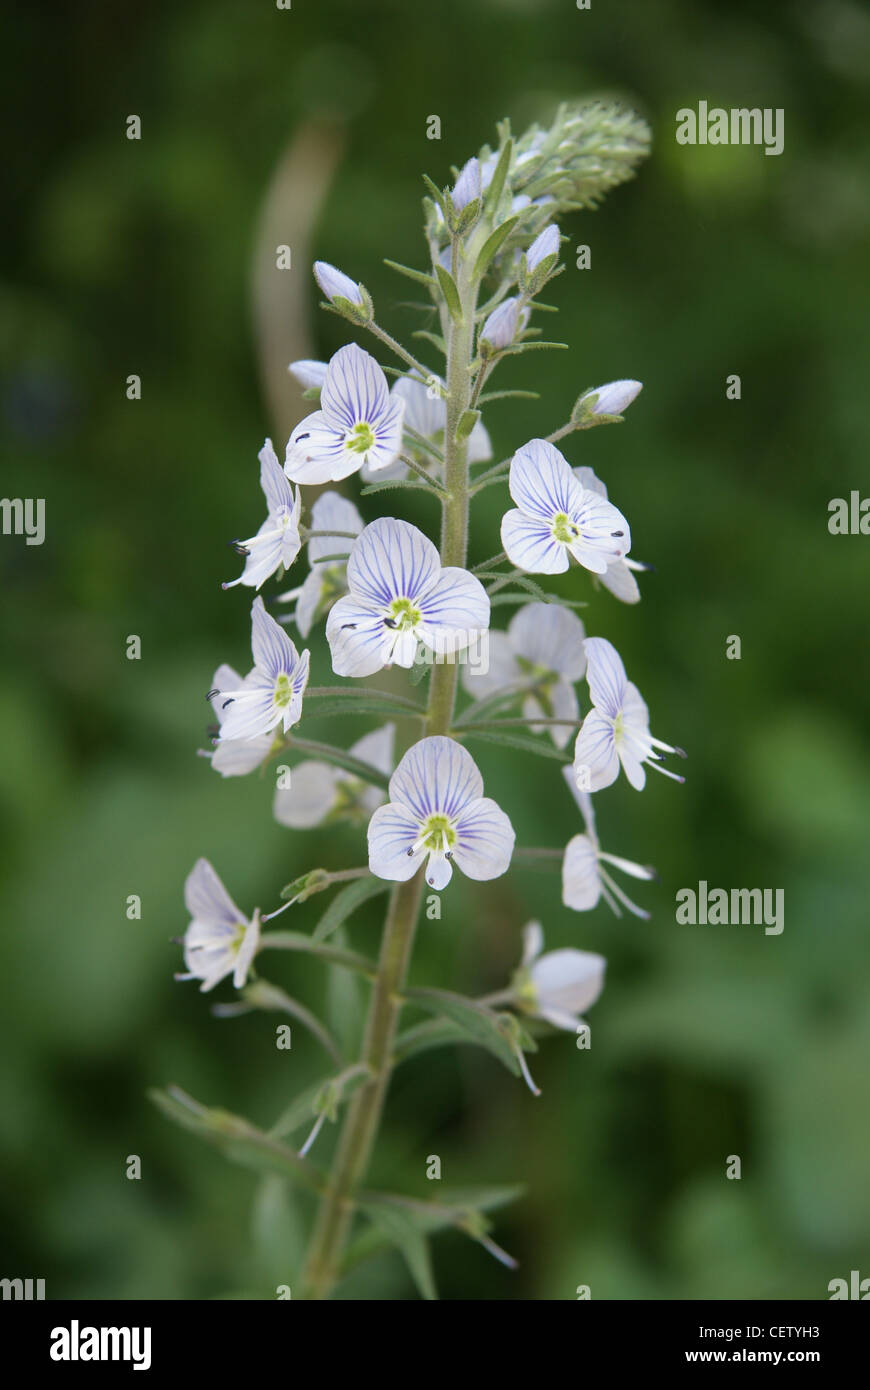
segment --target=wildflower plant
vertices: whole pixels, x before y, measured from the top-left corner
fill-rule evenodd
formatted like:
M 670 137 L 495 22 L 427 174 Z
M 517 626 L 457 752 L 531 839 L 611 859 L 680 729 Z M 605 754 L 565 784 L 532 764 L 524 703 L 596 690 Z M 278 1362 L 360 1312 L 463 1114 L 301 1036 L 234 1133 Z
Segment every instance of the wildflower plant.
M 609 870 L 646 880 L 655 872 L 601 850 L 591 800 L 623 771 L 634 789 L 676 749 L 651 736 L 647 708 L 609 640 L 588 634 L 576 612 L 599 585 L 626 604 L 639 601 L 629 522 L 589 467 L 572 465 L 557 444 L 584 430 L 619 421 L 642 387 L 629 378 L 582 390 L 567 421 L 545 438 L 520 439 L 511 456 L 495 464 L 484 414 L 499 397 L 534 394 L 489 389 L 501 361 L 567 345 L 541 340 L 539 295 L 560 274 L 560 218 L 595 206 L 609 189 L 629 178 L 649 147 L 646 124 L 619 106 L 596 103 L 560 108 L 550 128 L 534 127 L 515 141 L 508 124 L 442 188 L 427 179 L 424 206 L 429 265 L 423 270 L 387 263 L 424 290 L 437 315 L 437 332 L 421 331 L 427 363 L 387 332 L 364 285 L 322 261 L 313 268 L 327 308 L 370 339 L 371 353 L 351 340 L 327 362 L 293 362 L 290 371 L 315 407 L 291 433 L 281 464 L 268 440 L 259 456 L 268 517 L 254 536 L 236 544 L 246 563 L 236 583 L 258 590 L 251 612 L 253 667 L 246 677 L 222 664 L 209 694 L 217 722 L 208 758 L 224 778 L 278 764 L 274 816 L 294 835 L 346 819 L 360 842 L 360 862 L 335 871 L 313 866 L 282 890 L 283 907 L 242 914 L 207 861 L 199 859 L 187 880 L 186 974 L 207 990 L 231 980 L 239 994 L 220 1014 L 263 1008 L 289 1014 L 310 1028 L 332 1059 L 323 1081 L 296 1098 L 270 1130 L 200 1104 L 176 1088 L 154 1094 L 164 1111 L 246 1163 L 277 1171 L 313 1194 L 317 1203 L 305 1265 L 293 1275 L 293 1297 L 328 1298 L 350 1264 L 389 1242 L 401 1249 L 423 1297 L 435 1297 L 428 1238 L 440 1228 L 457 1227 L 509 1266 L 514 1262 L 490 1237 L 488 1211 L 512 1195 L 504 1189 L 467 1190 L 431 1201 L 364 1187 L 392 1071 L 421 1049 L 465 1040 L 482 1046 L 537 1093 L 526 1057 L 546 1031 L 573 1030 L 603 989 L 605 960 L 572 947 L 544 953 L 541 924 L 526 928 L 520 965 L 502 991 L 479 1000 L 436 988 L 408 988 L 407 974 L 424 893 L 448 891 L 455 873 L 486 883 L 531 860 L 562 871 L 564 905 L 583 912 L 601 901 L 643 917 Z M 487 796 L 474 740 L 542 755 L 541 796 L 567 778 L 586 827 L 562 848 L 517 847 L 509 807 Z M 260 971 L 267 951 L 302 952 L 367 981 L 368 1015 L 351 1062 L 318 1019 Z M 475 563 L 469 554 L 471 503 L 492 486 L 503 490 L 502 553 Z M 389 897 L 379 954 L 375 961 L 349 947 L 345 925 L 359 905 L 380 893 Z M 303 733 L 309 716 L 375 716 L 374 728 L 350 747 L 310 739 Z M 385 498 L 399 506 L 406 492 L 436 499 L 441 512 L 438 540 L 396 515 L 361 515 Z M 343 683 L 311 687 L 308 649 L 323 621 L 333 670 Z M 330 1169 L 316 1161 L 326 1121 L 341 1127 Z M 562 598 L 546 588 L 546 576 L 567 572 L 576 580 L 576 597 Z M 407 672 L 408 694 L 381 688 L 380 671 Z M 323 893 L 332 894 L 326 911 L 310 922 L 304 904 Z M 431 1017 L 399 1031 L 400 1014 L 409 1007 Z M 308 575 L 281 591 L 302 556 L 307 554 Z M 271 922 L 292 907 L 293 931 Z M 260 591 L 271 578 L 279 591 L 264 601 Z

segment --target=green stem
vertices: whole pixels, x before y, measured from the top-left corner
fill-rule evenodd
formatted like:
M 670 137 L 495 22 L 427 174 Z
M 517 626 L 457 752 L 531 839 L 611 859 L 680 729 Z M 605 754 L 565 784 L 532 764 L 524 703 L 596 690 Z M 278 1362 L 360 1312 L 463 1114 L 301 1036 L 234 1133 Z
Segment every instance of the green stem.
M 424 872 L 418 871 L 412 879 L 392 889 L 374 988 L 372 992 L 361 1058 L 373 1077 L 354 1094 L 344 1122 L 327 1191 L 322 1198 L 313 1229 L 302 1280 L 304 1297 L 317 1300 L 328 1298 L 339 1277 L 352 1221 L 354 1196 L 365 1175 L 378 1130 L 393 1063 L 393 1045 L 424 887 Z M 473 388 L 471 369 L 478 284 L 470 272 L 487 229 L 481 223 L 456 274 L 462 317 L 449 320 L 446 382 L 447 404 L 444 449 L 444 495 L 442 503 L 441 561 L 444 566 L 465 566 L 467 549 L 469 501 L 467 439 L 456 440 L 458 422 L 469 406 Z M 444 661 L 434 666 L 426 715 L 426 734 L 446 736 L 452 725 L 459 667 L 456 662 Z M 376 334 L 408 361 L 409 356 L 380 330 Z

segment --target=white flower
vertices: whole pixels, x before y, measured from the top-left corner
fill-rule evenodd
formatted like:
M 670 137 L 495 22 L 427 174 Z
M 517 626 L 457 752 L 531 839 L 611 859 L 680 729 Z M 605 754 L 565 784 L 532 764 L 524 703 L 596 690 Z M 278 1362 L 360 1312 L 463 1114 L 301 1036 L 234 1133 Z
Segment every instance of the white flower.
M 531 313 L 527 306 L 521 306 L 518 297 L 510 297 L 497 306 L 488 317 L 480 331 L 480 340 L 489 344 L 492 348 L 502 349 L 511 345 L 519 332 L 527 325 Z
M 364 781 L 362 777 L 339 767 L 316 761 L 305 761 L 292 769 L 290 787 L 276 789 L 273 807 L 275 818 L 282 824 L 294 829 L 306 829 L 318 825 L 328 817 L 349 816 L 355 819 L 361 815 L 367 820 L 374 810 L 386 800 L 385 794 L 381 788 Z M 350 754 L 383 774 L 390 774 L 394 763 L 394 725 L 389 724 L 364 736 L 349 749 Z
M 642 390 L 642 382 L 629 379 L 621 379 L 593 389 L 583 395 L 578 403 L 577 408 L 591 415 L 604 415 L 617 416 L 622 414 Z
M 409 669 L 414 664 L 418 640 L 438 656 L 448 659 L 478 639 L 489 623 L 490 602 L 480 581 L 462 568 L 442 568 L 436 547 L 413 524 L 382 517 L 366 527 L 353 546 L 347 565 L 348 595 L 339 599 L 329 613 L 326 629 L 336 675 L 365 677 L 393 663 Z
M 187 878 L 185 885 L 185 902 L 192 919 L 183 939 L 185 965 L 188 973 L 175 976 L 179 980 L 200 979 L 202 992 L 209 991 L 228 975 L 232 975 L 234 985 L 238 990 L 243 986 L 259 943 L 259 916 L 256 910 L 250 922 L 236 907 L 209 861 L 201 857 Z
M 641 594 L 633 573 L 647 570 L 651 567 L 628 557 L 623 559 L 611 561 L 605 573 L 598 576 L 598 582 L 611 592 L 617 599 L 628 604 L 634 604 L 640 601 Z M 606 486 L 589 467 L 577 467 L 572 470 L 575 477 L 586 490 L 596 492 L 606 500 L 608 495 Z
M 299 528 L 301 509 L 301 491 L 296 487 L 295 497 L 275 454 L 271 440 L 267 439 L 258 456 L 261 464 L 260 485 L 266 499 L 268 515 L 255 536 L 235 543 L 236 549 L 247 558 L 243 572 L 238 579 L 223 583 L 225 589 L 241 584 L 259 589 L 266 580 L 282 565 L 287 570 L 295 560 L 301 547 Z
M 587 833 L 574 836 L 567 844 L 562 865 L 562 900 L 565 906 L 578 911 L 585 911 L 593 909 L 602 897 L 616 915 L 621 917 L 620 902 L 638 918 L 648 919 L 650 914 L 632 902 L 604 867 L 605 862 L 637 879 L 650 880 L 657 878 L 654 869 L 602 851 L 597 837 L 592 799 L 589 794 L 578 789 L 573 769 L 565 766 L 562 771 L 583 816 Z
M 309 676 L 309 652 L 298 653 L 287 633 L 265 610 L 262 599 L 258 597 L 252 607 L 252 650 L 254 666 L 240 686 L 223 689 L 216 693 L 223 703 L 224 713 L 219 740 L 252 739 L 280 726 L 285 734 L 301 718 L 303 693 Z
M 535 239 L 526 253 L 526 265 L 529 272 L 535 271 L 543 261 L 552 256 L 558 256 L 560 243 L 558 228 L 553 224 L 549 224 Z
M 457 212 L 461 211 L 474 199 L 481 195 L 482 188 L 480 164 L 476 157 L 472 157 L 466 163 L 461 170 L 451 195 L 454 208 Z
M 336 268 L 323 261 L 316 261 L 313 267 L 315 278 L 321 290 L 328 300 L 334 303 L 337 298 L 342 298 L 358 306 L 363 306 L 365 302 L 362 287 Z
M 320 361 L 305 359 L 300 359 L 289 364 L 288 370 L 304 389 L 321 389 L 328 369 L 328 364 Z
M 375 811 L 368 828 L 369 868 L 378 877 L 402 882 L 412 877 L 425 859 L 428 885 L 440 891 L 451 880 L 453 864 L 474 880 L 490 880 L 503 874 L 508 868 L 516 836 L 508 818 L 492 799 L 483 797 L 483 781 L 474 760 L 464 747 L 448 737 L 435 736 L 422 739 L 405 754 L 389 781 L 389 803 Z
M 307 553 L 311 569 L 301 587 L 278 596 L 279 601 L 297 600 L 293 618 L 303 638 L 307 638 L 316 618 L 324 613 L 335 599 L 346 592 L 346 566 L 344 560 L 325 562 L 325 556 L 347 556 L 353 543 L 345 535 L 315 536 L 307 542 Z M 313 504 L 311 515 L 311 530 L 317 532 L 351 532 L 358 535 L 363 530 L 363 521 L 355 505 L 336 492 L 330 490 L 321 494 Z
M 396 381 L 392 389 L 393 396 L 399 397 L 405 402 L 404 427 L 429 440 L 442 444 L 447 420 L 447 405 L 437 388 L 442 384 L 436 377 L 431 387 L 411 376 L 402 376 Z M 492 449 L 489 435 L 482 422 L 478 419 L 468 438 L 468 463 L 484 462 L 492 457 Z M 414 448 L 414 440 L 409 438 L 410 447 Z M 403 472 L 407 471 L 402 464 Z
M 339 480 L 357 471 L 365 464 L 374 471 L 382 470 L 394 462 L 401 448 L 403 405 L 401 399 L 390 396 L 385 375 L 373 357 L 353 343 L 337 351 L 330 360 L 321 388 L 320 409 L 305 417 L 293 431 L 287 445 L 284 470 L 289 480 L 305 485 Z
M 599 998 L 603 988 L 606 959 L 596 953 L 567 948 L 543 954 L 543 932 L 539 922 L 530 922 L 523 931 L 524 950 L 521 966 L 514 979 L 515 1000 L 523 1011 L 548 1022 L 554 1027 L 575 1033 L 582 1014 Z
M 556 603 L 530 603 L 518 610 L 505 633 L 490 631 L 488 639 L 488 665 L 462 667 L 462 683 L 467 692 L 478 699 L 502 689 L 515 686 L 529 690 L 524 699 L 522 709 L 525 719 L 548 718 L 566 721 L 564 725 L 532 725 L 532 732 L 549 732 L 557 747 L 564 747 L 572 736 L 571 724 L 579 723 L 579 708 L 573 682 L 581 678 L 587 668 L 584 648 L 585 628 L 575 614 Z
M 504 549 L 513 564 L 527 572 L 558 573 L 569 569 L 569 555 L 594 573 L 604 575 L 612 562 L 623 558 L 632 545 L 628 522 L 613 505 L 596 493 L 582 488 L 560 451 L 544 440 L 534 439 L 517 451 L 510 464 L 509 490 L 518 509 L 509 511 L 502 520 L 501 533 Z
M 686 756 L 683 750 L 668 745 L 650 735 L 648 709 L 636 686 L 628 681 L 622 660 L 610 642 L 600 638 L 588 638 L 585 643 L 587 659 L 587 679 L 594 708 L 585 717 L 575 745 L 574 770 L 580 787 L 594 792 L 610 785 L 617 779 L 621 762 L 630 784 L 638 790 L 644 787 L 646 779 L 644 763 L 682 783 L 684 778 L 661 767 L 661 758 L 654 750 Z
M 270 754 L 275 740 L 270 732 L 253 738 L 226 740 L 217 740 L 213 751 L 207 754 L 213 769 L 225 777 L 245 775 L 259 767 Z M 222 663 L 216 670 L 209 696 L 219 727 L 223 725 L 227 715 L 223 697 L 218 693 L 222 690 L 241 688 L 244 679 L 230 666 Z

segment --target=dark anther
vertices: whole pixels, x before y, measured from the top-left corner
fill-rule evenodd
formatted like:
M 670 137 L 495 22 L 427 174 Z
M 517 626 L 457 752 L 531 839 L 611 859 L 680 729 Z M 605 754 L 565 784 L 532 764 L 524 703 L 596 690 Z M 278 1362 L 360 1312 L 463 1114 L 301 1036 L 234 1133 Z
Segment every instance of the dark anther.
M 298 443 L 310 437 L 310 431 L 305 433 L 297 436 L 294 442 Z
M 395 619 L 387 617 L 386 616 L 383 620 L 385 626 L 391 629 L 395 629 L 398 625 Z
M 219 694 L 219 690 L 216 688 L 212 688 L 207 694 L 205 698 L 209 701 Z
M 623 536 L 625 532 L 621 531 L 615 531 L 611 533 L 612 537 L 618 538 Z
M 407 856 L 409 857 L 413 857 L 414 852 L 413 848 L 409 848 L 407 851 Z
M 234 702 L 234 698 L 226 699 L 221 707 L 225 709 Z
M 341 630 L 356 629 L 357 625 L 354 621 L 353 622 L 342 625 Z

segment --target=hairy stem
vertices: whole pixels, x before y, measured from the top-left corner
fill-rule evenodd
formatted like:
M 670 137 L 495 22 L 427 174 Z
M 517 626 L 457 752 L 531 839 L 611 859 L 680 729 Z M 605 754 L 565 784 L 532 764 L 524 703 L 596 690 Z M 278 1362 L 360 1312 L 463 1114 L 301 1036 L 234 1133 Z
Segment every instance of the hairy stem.
M 344 1122 L 327 1191 L 321 1200 L 309 1248 L 303 1279 L 303 1296 L 312 1299 L 327 1299 L 339 1277 L 352 1221 L 354 1194 L 365 1176 L 379 1125 L 393 1063 L 393 1047 L 424 886 L 422 869 L 408 882 L 400 883 L 392 890 L 360 1059 L 373 1076 L 353 1097 Z M 470 272 L 478 252 L 471 246 L 456 274 L 462 312 L 460 320 L 450 319 L 446 373 L 447 411 L 444 451 L 444 485 L 447 493 L 442 502 L 441 562 L 445 567 L 466 565 L 469 502 L 467 440 L 456 440 L 457 424 L 470 403 L 474 387 L 470 369 L 473 356 L 475 313 L 478 287 Z M 426 714 L 426 735 L 447 735 L 452 725 L 459 664 L 448 659 L 434 665 Z

